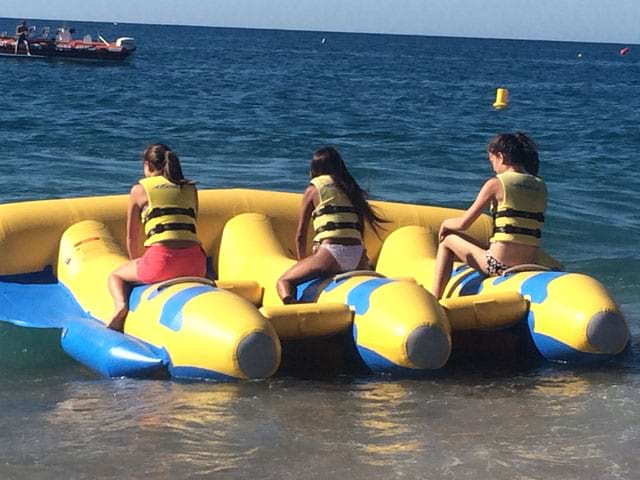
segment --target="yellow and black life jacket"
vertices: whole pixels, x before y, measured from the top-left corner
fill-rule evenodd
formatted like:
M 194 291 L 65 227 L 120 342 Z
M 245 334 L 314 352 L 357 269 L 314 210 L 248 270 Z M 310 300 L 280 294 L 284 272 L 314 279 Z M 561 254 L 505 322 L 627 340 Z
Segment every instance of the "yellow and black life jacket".
M 188 184 L 181 186 L 173 183 L 162 176 L 145 177 L 139 181 L 146 193 L 148 201 L 148 207 L 140 214 L 146 236 L 145 246 L 169 240 L 187 240 L 199 243 L 196 234 L 196 191 L 194 185 Z
M 497 175 L 503 187 L 504 193 L 503 201 L 493 210 L 494 226 L 494 232 L 490 242 L 510 242 L 535 246 L 539 246 L 541 238 L 547 199 L 547 192 L 545 182 L 540 178 L 529 174 L 514 172 L 507 172 Z
M 311 184 L 315 186 L 318 191 L 320 201 L 312 213 L 313 225 L 315 231 L 314 242 L 319 242 L 328 238 L 352 238 L 362 240 L 360 220 L 351 202 L 347 196 L 340 188 L 335 185 L 331 175 L 321 175 L 311 179 Z

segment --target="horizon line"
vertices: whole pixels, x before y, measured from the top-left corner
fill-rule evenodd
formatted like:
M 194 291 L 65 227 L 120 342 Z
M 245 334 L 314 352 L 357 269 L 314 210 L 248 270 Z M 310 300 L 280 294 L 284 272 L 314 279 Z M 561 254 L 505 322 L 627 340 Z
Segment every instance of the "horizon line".
M 347 34 L 356 35 L 382 35 L 412 37 L 445 38 L 480 40 L 534 41 L 561 43 L 579 43 L 588 44 L 611 45 L 640 46 L 640 39 L 637 43 L 629 42 L 623 42 L 584 40 L 567 40 L 531 38 L 466 36 L 453 34 L 449 35 L 443 35 L 419 33 L 376 32 L 362 31 L 322 30 L 295 28 L 253 27 L 247 26 L 227 26 L 196 24 L 168 23 L 135 22 L 129 21 L 97 20 L 67 19 L 53 19 L 21 17 L 0 17 L 0 19 L 21 21 L 39 20 L 63 22 L 104 23 L 116 25 L 122 24 L 156 26 L 201 28 L 250 30 L 313 33 Z

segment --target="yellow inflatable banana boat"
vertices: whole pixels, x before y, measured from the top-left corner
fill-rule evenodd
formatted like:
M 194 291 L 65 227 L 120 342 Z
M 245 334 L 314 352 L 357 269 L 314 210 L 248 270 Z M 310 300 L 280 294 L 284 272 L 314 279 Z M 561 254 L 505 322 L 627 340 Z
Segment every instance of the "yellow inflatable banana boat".
M 554 271 L 511 272 L 502 277 L 487 279 L 460 265 L 449 284 L 445 301 L 439 302 L 424 288 L 431 285 L 436 244 L 433 236 L 443 219 L 461 214 L 453 209 L 382 202 L 373 203 L 389 221 L 380 239 L 368 230 L 365 240 L 368 253 L 376 265 L 375 272 L 356 272 L 326 279 L 315 279 L 297 287 L 300 304 L 282 306 L 274 288 L 276 280 L 293 262 L 293 243 L 301 195 L 288 193 L 236 189 L 201 191 L 197 231 L 211 264 L 214 282 L 190 278 L 133 288 L 124 335 L 103 327 L 112 307 L 107 288 L 107 274 L 126 259 L 124 254 L 126 195 L 28 202 L 0 205 L 0 296 L 6 300 L 0 307 L 0 320 L 30 328 L 61 328 L 63 348 L 75 358 L 105 375 L 152 376 L 165 373 L 177 377 L 225 379 L 260 378 L 272 375 L 280 365 L 281 342 L 340 334 L 352 335 L 354 349 L 371 371 L 406 374 L 438 369 L 446 363 L 452 348 L 451 333 L 507 329 L 519 324 L 544 358 L 568 362 L 608 358 L 624 350 L 630 335 L 622 314 L 604 287 L 586 275 Z M 468 232 L 478 240 L 487 242 L 491 232 L 490 219 L 483 216 Z M 557 266 L 547 257 L 546 266 Z
M 471 325 L 461 319 L 459 330 L 485 330 L 514 326 L 502 322 L 491 313 L 499 311 L 494 306 L 498 295 L 510 292 L 520 294 L 527 302 L 528 306 L 516 323 L 524 323 L 525 332 L 543 357 L 549 360 L 575 363 L 597 361 L 621 353 L 628 344 L 630 337 L 628 326 L 618 306 L 602 284 L 587 275 L 560 271 L 558 263 L 543 254 L 543 265 L 528 265 L 512 268 L 502 276 L 488 278 L 464 265 L 459 264 L 445 290 L 442 306 L 455 305 L 466 296 L 472 295 L 486 299 L 475 306 L 484 311 L 477 316 L 483 320 L 481 325 Z M 414 278 L 425 286 L 430 285 L 433 279 L 436 247 L 434 232 L 439 230 L 426 227 L 408 226 L 395 230 L 386 240 L 379 257 L 377 270 L 387 276 L 406 275 Z M 488 236 L 482 239 L 488 244 Z
M 167 362 L 171 375 L 177 377 L 201 377 L 218 379 L 235 378 L 262 378 L 272 375 L 278 367 L 280 351 L 279 339 L 271 326 L 251 303 L 230 291 L 215 287 L 212 281 L 196 278 L 182 278 L 148 286 L 135 286 L 130 297 L 130 311 L 125 324 L 125 333 L 161 350 Z M 61 238 L 57 269 L 57 280 L 69 289 L 85 312 L 99 320 L 107 322 L 114 307 L 104 281 L 116 267 L 128 260 L 103 224 L 89 219 L 78 223 L 67 229 Z M 78 346 L 82 345 L 83 339 L 78 338 Z

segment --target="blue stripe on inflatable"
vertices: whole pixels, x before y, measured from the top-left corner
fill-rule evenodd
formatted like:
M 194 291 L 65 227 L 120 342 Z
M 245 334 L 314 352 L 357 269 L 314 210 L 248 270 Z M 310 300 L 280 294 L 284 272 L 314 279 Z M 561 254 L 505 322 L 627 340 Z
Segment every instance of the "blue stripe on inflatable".
M 296 297 L 299 303 L 308 303 L 315 302 L 320 295 L 321 291 L 328 292 L 338 287 L 342 283 L 351 278 L 347 276 L 336 281 L 334 280 L 325 285 L 324 282 L 329 280 L 332 277 L 321 277 L 312 279 L 301 283 L 296 286 Z
M 188 302 L 198 295 L 217 290 L 212 287 L 207 285 L 199 285 L 197 286 L 187 288 L 178 292 L 166 301 L 163 307 L 159 323 L 169 328 L 174 331 L 179 331 L 182 326 L 182 309 L 185 305 Z
M 548 297 L 548 286 L 555 279 L 567 274 L 566 272 L 542 272 L 535 275 L 523 282 L 520 288 L 520 292 L 523 296 L 529 294 L 531 303 L 542 303 Z
M 188 380 L 206 379 L 220 381 L 237 381 L 237 378 L 214 371 L 195 367 L 181 366 L 180 367 L 170 366 L 170 373 L 173 378 Z
M 139 305 L 141 301 L 143 294 L 150 285 L 137 285 L 132 288 L 129 299 L 129 311 L 135 311 Z
M 147 301 L 153 300 L 156 297 L 164 290 L 157 288 L 155 288 L 147 297 Z M 144 286 L 147 287 L 149 287 L 149 285 Z
M 394 374 L 392 375 L 403 377 L 408 377 L 420 375 L 424 375 L 426 371 L 417 369 L 412 369 L 400 366 L 392 362 L 374 351 L 362 346 L 357 345 L 357 349 L 360 356 L 366 365 L 372 372 L 377 373 Z
M 363 282 L 353 288 L 348 294 L 346 301 L 347 304 L 354 307 L 356 314 L 363 315 L 369 309 L 370 301 L 370 297 L 373 292 L 380 287 L 386 284 L 393 282 L 395 280 L 384 278 L 374 278 Z
M 479 293 L 482 289 L 482 283 L 486 276 L 480 272 L 475 271 L 469 275 L 461 281 L 460 292 L 460 296 L 474 295 Z
M 534 312 L 530 311 L 527 320 L 531 337 L 536 347 L 541 355 L 548 360 L 563 362 L 570 362 L 573 364 L 586 364 L 594 362 L 601 362 L 605 357 L 614 358 L 616 355 L 607 355 L 582 352 L 571 347 L 549 336 L 541 334 L 535 332 L 535 316 Z
M 299 302 L 306 303 L 315 302 L 319 294 L 320 285 L 322 282 L 323 278 L 315 278 L 308 281 L 301 283 L 296 286 L 296 297 Z
M 465 264 L 463 264 L 458 267 L 454 269 L 453 270 L 452 274 L 452 278 L 454 278 L 458 275 L 470 269 L 469 265 Z

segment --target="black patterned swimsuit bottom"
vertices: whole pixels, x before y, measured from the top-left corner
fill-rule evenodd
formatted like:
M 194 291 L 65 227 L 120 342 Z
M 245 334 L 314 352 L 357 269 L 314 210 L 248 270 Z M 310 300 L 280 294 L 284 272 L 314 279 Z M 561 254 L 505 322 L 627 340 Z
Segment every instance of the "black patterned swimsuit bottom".
M 508 269 L 512 267 L 503 263 L 499 261 L 492 256 L 488 250 L 485 253 L 487 261 L 487 268 L 489 276 L 501 276 Z

